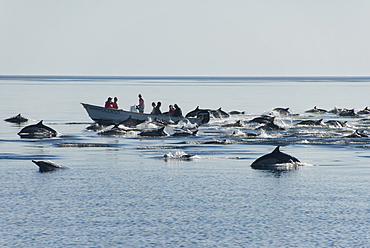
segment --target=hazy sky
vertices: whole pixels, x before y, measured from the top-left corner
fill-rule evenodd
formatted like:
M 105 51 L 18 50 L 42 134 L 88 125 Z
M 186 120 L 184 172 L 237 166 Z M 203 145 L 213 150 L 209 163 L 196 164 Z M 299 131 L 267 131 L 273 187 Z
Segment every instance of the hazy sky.
M 370 75 L 370 0 L 290 0 L 239 0 L 196 0 L 170 1 L 150 0 L 85 1 L 75 0 L 0 0 L 0 75 L 91 75 L 134 76 L 227 76 L 322 75 Z

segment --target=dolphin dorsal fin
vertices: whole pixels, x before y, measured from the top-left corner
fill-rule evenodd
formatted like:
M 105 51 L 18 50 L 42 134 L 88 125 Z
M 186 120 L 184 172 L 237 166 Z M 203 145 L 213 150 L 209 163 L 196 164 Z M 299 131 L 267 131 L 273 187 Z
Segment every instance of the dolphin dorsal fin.
M 40 122 L 35 125 L 42 126 L 43 124 L 43 120 L 40 121 Z
M 280 149 L 279 151 L 280 147 L 281 146 L 277 146 L 273 151 L 273 153 L 280 152 Z

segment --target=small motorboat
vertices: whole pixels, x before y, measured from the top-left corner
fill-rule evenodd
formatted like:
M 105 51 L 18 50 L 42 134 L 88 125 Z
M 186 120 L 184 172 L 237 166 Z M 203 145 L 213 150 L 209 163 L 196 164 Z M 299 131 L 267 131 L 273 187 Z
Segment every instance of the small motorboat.
M 199 125 L 207 123 L 209 120 L 209 115 L 208 118 L 204 114 L 194 117 L 187 117 L 189 118 L 181 117 L 176 117 L 165 115 L 155 115 L 122 110 L 118 109 L 104 108 L 106 107 L 99 106 L 83 103 L 81 103 L 87 112 L 90 118 L 96 122 L 103 125 L 107 125 L 118 124 L 130 118 L 138 120 L 152 120 L 156 119 L 161 120 L 174 122 L 176 123 L 180 121 L 190 122 L 190 123 Z

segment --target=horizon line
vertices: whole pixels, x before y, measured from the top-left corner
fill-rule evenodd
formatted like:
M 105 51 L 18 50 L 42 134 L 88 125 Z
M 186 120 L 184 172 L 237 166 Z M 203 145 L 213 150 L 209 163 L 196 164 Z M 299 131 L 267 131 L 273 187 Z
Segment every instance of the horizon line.
M 207 78 L 216 79 L 220 78 L 231 79 L 250 79 L 257 78 L 255 79 L 266 78 L 327 78 L 370 78 L 370 75 L 355 75 L 357 76 L 349 75 L 265 75 L 267 76 L 259 75 L 255 76 L 239 75 L 154 75 L 146 76 L 134 75 L 130 76 L 114 75 L 68 75 L 46 74 L 34 74 L 30 75 L 26 74 L 22 75 L 13 75 L 0 75 L 0 79 L 4 79 L 9 78 L 9 79 L 22 78 L 47 78 L 66 79 L 77 78 L 100 79 L 161 79 L 172 79 L 170 78 L 182 79 L 191 78 L 189 79 L 203 78 Z

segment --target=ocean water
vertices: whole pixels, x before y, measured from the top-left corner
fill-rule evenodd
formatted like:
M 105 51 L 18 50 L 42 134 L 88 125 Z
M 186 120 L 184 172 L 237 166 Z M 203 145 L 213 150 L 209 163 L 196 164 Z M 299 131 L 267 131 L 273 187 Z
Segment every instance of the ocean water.
M 370 116 L 344 117 L 329 113 L 315 114 L 304 112 L 315 107 L 331 110 L 335 107 L 360 110 L 369 105 L 370 78 L 332 77 L 318 78 L 296 77 L 275 78 L 149 77 L 136 78 L 100 77 L 2 77 L 0 81 L 1 92 L 0 105 L 2 119 L 20 114 L 30 119 L 26 124 L 13 124 L 0 120 L 0 199 L 3 205 L 0 220 L 0 247 L 286 247 L 370 247 L 368 231 L 370 227 L 370 138 L 346 138 L 356 130 L 370 135 Z M 167 105 L 177 103 L 185 114 L 198 106 L 202 108 L 246 111 L 242 114 L 220 119 L 212 118 L 210 123 L 200 127 L 197 136 L 185 137 L 140 137 L 135 130 L 123 136 L 103 136 L 86 128 L 93 123 L 80 102 L 103 105 L 108 96 L 118 96 L 120 108 L 127 109 L 138 102 L 138 93 L 143 95 L 148 113 L 152 101 L 162 101 L 162 111 L 167 110 Z M 254 170 L 250 165 L 257 158 L 272 151 L 278 144 L 282 151 L 297 157 L 305 165 L 296 170 L 282 171 Z M 41 121 L 59 132 L 58 137 L 46 139 L 21 139 L 17 134 L 23 127 Z M 250 122 L 254 117 L 271 113 L 275 115 L 275 123 L 285 130 L 258 130 L 259 124 Z M 68 168 L 50 173 L 40 173 L 32 160 L 50 160 Z M 347 127 L 317 126 L 296 126 L 301 120 L 346 121 Z M 289 108 L 291 115 L 285 116 L 271 111 L 277 107 Z M 243 127 L 221 127 L 239 120 L 243 123 Z M 196 155 L 190 160 L 180 159 L 183 154 Z M 165 127 L 170 134 L 174 127 Z M 215 145 L 211 141 L 226 141 Z

